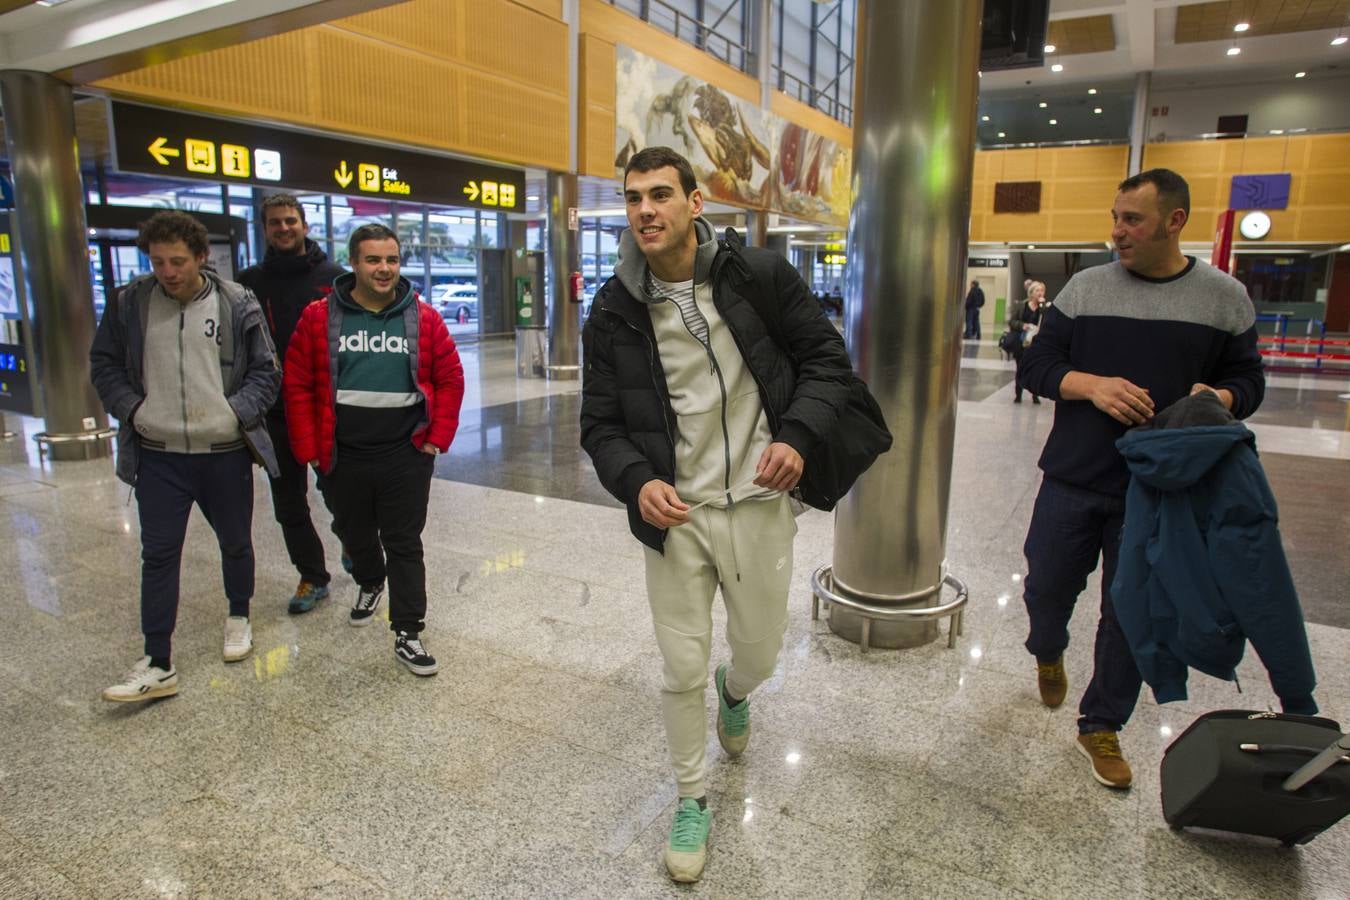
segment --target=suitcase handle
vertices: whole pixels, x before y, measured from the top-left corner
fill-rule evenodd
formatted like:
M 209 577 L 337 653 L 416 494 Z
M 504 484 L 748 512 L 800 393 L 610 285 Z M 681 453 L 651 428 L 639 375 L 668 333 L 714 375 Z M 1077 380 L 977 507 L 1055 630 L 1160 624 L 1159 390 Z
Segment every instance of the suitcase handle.
M 1240 743 L 1238 749 L 1250 753 L 1296 753 L 1311 756 L 1317 755 L 1320 751 L 1300 745 L 1275 744 Z M 1350 763 L 1350 756 L 1343 756 L 1338 760 L 1331 761 L 1328 766 L 1335 762 Z
M 1350 751 L 1350 735 L 1343 734 L 1328 747 L 1286 779 L 1282 786 L 1287 791 L 1296 791 L 1336 763 L 1343 761 L 1345 752 Z

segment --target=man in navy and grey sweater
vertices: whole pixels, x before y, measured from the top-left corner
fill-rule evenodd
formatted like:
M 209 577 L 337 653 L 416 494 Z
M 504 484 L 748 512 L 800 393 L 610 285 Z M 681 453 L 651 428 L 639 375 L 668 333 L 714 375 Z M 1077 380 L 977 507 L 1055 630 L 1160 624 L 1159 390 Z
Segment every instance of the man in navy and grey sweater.
M 1026 647 L 1036 658 L 1041 699 L 1050 708 L 1062 704 L 1068 687 L 1063 660 L 1073 607 L 1100 555 L 1103 564 L 1101 614 L 1096 635 L 1093 675 L 1080 703 L 1078 748 L 1090 761 L 1095 779 L 1111 788 L 1128 788 L 1133 778 L 1116 736 L 1131 715 L 1143 682 L 1114 611 L 1109 591 L 1117 560 L 1129 474 L 1115 443 L 1126 430 L 1187 395 L 1212 390 L 1237 419 L 1248 417 L 1264 396 L 1264 377 L 1257 347 L 1254 308 L 1243 286 L 1228 275 L 1180 251 L 1180 234 L 1189 217 L 1189 190 L 1184 178 L 1167 169 L 1152 169 L 1122 181 L 1112 212 L 1112 239 L 1120 261 L 1082 271 L 1069 282 L 1044 317 L 1036 340 L 1026 351 L 1020 374 L 1023 387 L 1056 401 L 1055 421 L 1038 463 L 1044 474 L 1024 548 L 1029 567 L 1023 591 L 1031 625 Z

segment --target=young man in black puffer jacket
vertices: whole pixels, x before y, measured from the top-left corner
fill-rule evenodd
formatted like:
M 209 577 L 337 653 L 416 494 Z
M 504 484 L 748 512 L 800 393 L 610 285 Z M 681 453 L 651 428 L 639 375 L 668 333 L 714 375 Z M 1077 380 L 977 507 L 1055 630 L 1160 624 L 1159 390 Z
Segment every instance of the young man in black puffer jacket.
M 712 637 L 711 604 L 719 587 L 727 609 L 731 660 L 717 667 L 718 738 L 729 756 L 743 753 L 750 735 L 748 694 L 772 674 L 785 632 L 795 524 L 787 495 L 807 473 L 817 497 L 831 504 L 858 473 L 819 464 L 844 442 L 858 439 L 838 424 L 856 384 L 844 343 L 787 260 L 770 251 L 717 240 L 701 213 L 703 201 L 689 162 L 668 147 L 639 151 L 627 165 L 624 190 L 630 228 L 621 235 L 617 272 L 599 292 L 586 324 L 581 439 L 603 485 L 627 506 L 631 532 L 645 547 L 647 593 L 664 665 L 663 715 L 680 797 L 664 859 L 672 879 L 694 882 L 702 875 L 712 814 L 705 799 L 705 697 Z
M 277 194 L 264 198 L 260 212 L 263 221 L 267 248 L 263 261 L 240 272 L 237 280 L 256 295 L 277 348 L 278 360 L 284 360 L 289 341 L 302 312 L 309 303 L 328 296 L 335 278 L 345 270 L 330 260 L 321 248 L 306 236 L 309 230 L 302 205 L 294 195 Z M 270 480 L 275 519 L 281 527 L 288 554 L 299 575 L 299 583 L 287 607 L 293 615 L 309 611 L 329 593 L 330 576 L 326 566 L 324 547 L 312 522 L 307 500 L 308 468 L 297 463 L 291 453 L 281 393 L 267 415 L 267 426 L 277 453 L 280 476 Z

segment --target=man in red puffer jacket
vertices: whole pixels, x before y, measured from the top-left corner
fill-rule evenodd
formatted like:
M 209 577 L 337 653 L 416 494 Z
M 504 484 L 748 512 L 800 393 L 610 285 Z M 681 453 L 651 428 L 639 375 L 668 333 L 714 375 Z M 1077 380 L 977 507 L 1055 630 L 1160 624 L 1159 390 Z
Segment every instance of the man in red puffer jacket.
M 292 451 L 298 462 L 318 468 L 321 488 L 351 560 L 358 591 L 348 620 L 355 626 L 369 625 L 382 600 L 387 575 L 396 658 L 417 675 L 435 675 L 437 664 L 420 639 L 426 610 L 425 569 L 421 539 L 436 454 L 448 450 L 456 431 L 464 389 L 463 370 L 453 341 L 438 312 L 417 297 L 409 282 L 399 276 L 401 255 L 397 235 L 385 226 L 372 224 L 354 230 L 349 242 L 351 272 L 337 277 L 330 297 L 307 306 L 290 341 L 283 369 L 283 394 Z

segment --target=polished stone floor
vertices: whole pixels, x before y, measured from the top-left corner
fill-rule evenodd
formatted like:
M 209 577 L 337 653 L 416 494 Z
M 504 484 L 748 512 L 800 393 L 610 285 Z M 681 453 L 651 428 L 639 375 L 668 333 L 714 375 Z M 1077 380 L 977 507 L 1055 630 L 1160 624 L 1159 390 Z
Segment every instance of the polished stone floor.
M 459 440 L 438 463 L 426 540 L 431 598 L 427 641 L 443 665 L 437 678 L 418 680 L 395 663 L 387 630 L 346 626 L 351 584 L 339 575 L 339 597 L 304 617 L 287 616 L 284 602 L 294 585 L 261 479 L 256 486 L 254 656 L 229 666 L 219 657 L 224 604 L 213 537 L 196 515 L 189 532 L 175 660 L 182 680 L 179 697 L 132 709 L 100 702 L 98 692 L 139 656 L 137 514 L 107 461 L 40 465 L 26 436 L 0 444 L 0 677 L 0 897 L 648 897 L 1083 897 L 1343 898 L 1350 895 L 1350 823 L 1294 851 L 1226 835 L 1169 832 L 1160 815 L 1157 768 L 1164 746 L 1200 712 L 1225 707 L 1264 709 L 1275 701 L 1254 653 L 1241 667 L 1243 689 L 1192 675 L 1190 701 L 1159 706 L 1146 696 L 1121 739 L 1137 775 L 1133 790 L 1117 794 L 1095 784 L 1074 747 L 1073 704 L 1052 712 L 1037 702 L 1020 597 L 1021 545 L 1037 485 L 1036 460 L 1054 405 L 1011 404 L 1011 370 L 989 342 L 967 344 L 962 370 L 947 556 L 972 591 L 965 632 L 953 650 L 943 640 L 913 651 L 861 653 L 810 616 L 810 572 L 831 558 L 832 517 L 813 511 L 800 516 L 789 632 L 777 672 L 754 698 L 754 738 L 746 755 L 733 762 L 710 740 L 710 801 L 716 814 L 706 879 L 690 889 L 671 886 L 658 859 L 676 799 L 658 716 L 660 667 L 645 604 L 640 550 L 576 446 L 577 384 L 515 379 L 511 344 L 491 341 L 463 349 L 469 385 Z M 1253 424 L 1281 507 L 1284 538 L 1308 615 L 1324 714 L 1350 719 L 1350 626 L 1345 592 L 1350 511 L 1350 381 L 1278 376 Z M 1089 676 L 1097 579 L 1092 580 L 1068 656 L 1072 697 Z M 9 424 L 31 434 L 40 423 L 9 417 Z

